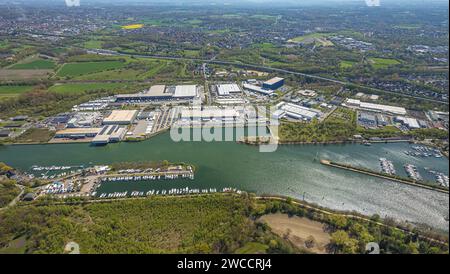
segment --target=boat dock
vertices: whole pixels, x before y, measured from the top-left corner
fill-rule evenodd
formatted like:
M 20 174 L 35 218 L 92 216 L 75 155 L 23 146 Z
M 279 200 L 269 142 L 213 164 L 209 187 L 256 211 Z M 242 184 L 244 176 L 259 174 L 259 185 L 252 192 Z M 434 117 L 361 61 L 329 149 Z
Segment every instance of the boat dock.
M 123 174 L 116 174 L 104 175 L 100 176 L 100 181 L 105 182 L 113 182 L 117 181 L 121 182 L 138 181 L 145 181 L 164 180 L 187 179 L 194 180 L 194 173 L 191 171 L 177 171 L 179 172 L 173 171 L 175 172 L 153 173 L 149 173 Z
M 128 195 L 128 191 L 120 192 L 102 193 L 96 198 L 101 199 L 112 199 L 117 198 L 138 197 L 161 196 L 189 195 L 200 194 L 227 193 L 235 193 L 240 194 L 243 192 L 235 188 L 228 187 L 221 190 L 217 190 L 216 188 L 198 189 L 191 189 L 187 187 L 183 188 L 174 188 L 166 190 L 157 190 L 153 189 L 145 192 L 143 191 L 131 191 Z M 93 192 L 91 196 L 95 196 L 97 193 Z

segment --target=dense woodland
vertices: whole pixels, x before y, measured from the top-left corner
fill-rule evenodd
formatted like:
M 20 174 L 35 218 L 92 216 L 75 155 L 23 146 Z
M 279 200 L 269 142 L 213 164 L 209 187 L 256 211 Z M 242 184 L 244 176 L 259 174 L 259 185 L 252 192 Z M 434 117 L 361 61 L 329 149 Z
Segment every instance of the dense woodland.
M 82 253 L 231 253 L 244 251 L 250 246 L 258 246 L 259 250 L 252 249 L 252 252 L 285 253 L 304 253 L 309 251 L 294 247 L 290 242 L 273 234 L 267 225 L 257 221 L 258 217 L 267 214 L 279 212 L 307 218 L 325 223 L 327 232 L 331 234 L 331 242 L 328 248 L 331 253 L 364 253 L 365 244 L 371 241 L 379 242 L 383 253 L 448 253 L 448 246 L 420 240 L 418 231 L 411 229 L 411 235 L 396 229 L 393 221 L 386 219 L 385 223 L 390 224 L 392 228 L 346 218 L 339 215 L 327 216 L 310 209 L 306 210 L 294 204 L 290 200 L 286 202 L 272 201 L 256 201 L 250 196 L 224 195 L 223 194 L 189 197 L 164 197 L 95 203 L 66 205 L 44 204 L 37 206 L 17 206 L 0 213 L 0 252 L 51 253 L 63 253 L 65 244 L 72 240 L 79 244 Z M 378 216 L 373 216 L 372 220 L 381 221 Z

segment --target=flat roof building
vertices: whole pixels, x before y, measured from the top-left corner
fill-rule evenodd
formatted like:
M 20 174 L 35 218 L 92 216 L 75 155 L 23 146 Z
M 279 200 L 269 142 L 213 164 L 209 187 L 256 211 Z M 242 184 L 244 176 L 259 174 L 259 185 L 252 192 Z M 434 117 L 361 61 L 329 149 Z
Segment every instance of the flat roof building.
M 272 90 L 264 89 L 258 86 L 250 84 L 245 84 L 243 85 L 244 89 L 254 92 L 259 93 L 265 95 L 270 95 L 274 93 L 274 91 Z
M 375 115 L 371 113 L 364 112 L 360 112 L 358 116 L 358 121 L 363 124 L 369 126 L 377 126 L 377 120 L 376 115 Z
M 347 99 L 346 104 L 347 106 L 354 107 L 362 109 L 375 111 L 379 112 L 383 112 L 400 115 L 406 115 L 407 112 L 405 108 L 393 106 L 376 104 L 371 103 L 361 102 L 360 100 L 354 99 Z
M 273 113 L 272 117 L 277 119 L 286 117 L 286 116 L 294 119 L 310 121 L 314 118 L 319 117 L 322 113 L 318 110 L 290 103 L 288 103 L 282 102 L 277 105 L 278 110 Z
M 227 96 L 233 93 L 240 93 L 241 91 L 241 90 L 237 84 L 219 84 L 217 85 L 216 85 L 219 96 Z
M 183 109 L 181 112 L 181 119 L 185 121 L 197 121 L 202 120 L 200 121 L 219 120 L 232 120 L 236 119 L 239 115 L 238 111 L 234 109 L 226 109 L 212 108 L 202 109 L 204 110 L 198 109 Z
M 421 128 L 421 127 L 418 122 L 417 119 L 408 117 L 404 117 L 399 116 L 395 117 L 395 120 L 406 126 L 410 129 L 417 129 Z
M 117 102 L 118 101 L 142 101 L 163 100 L 168 100 L 172 98 L 173 97 L 173 93 L 172 93 L 167 89 L 165 85 L 153 85 L 155 86 L 151 86 L 148 90 L 144 90 L 143 92 L 132 94 L 120 94 L 115 96 Z
M 276 77 L 273 78 L 263 83 L 263 88 L 268 89 L 275 90 L 283 86 L 284 84 L 284 78 Z
M 103 124 L 106 125 L 127 125 L 132 123 L 135 119 L 139 111 L 135 110 L 113 110 L 111 114 L 103 120 Z
M 127 131 L 126 129 L 117 125 L 110 125 L 103 127 L 100 132 L 96 135 L 92 141 L 92 144 L 97 145 L 102 145 L 107 144 L 111 142 L 117 142 L 121 141 L 124 137 Z
M 179 85 L 175 87 L 175 91 L 173 95 L 174 98 L 193 98 L 197 96 L 197 86 L 195 85 Z
M 56 138 L 70 138 L 74 139 L 87 138 L 91 138 L 96 136 L 101 130 L 101 128 L 68 128 L 56 132 L 55 137 Z

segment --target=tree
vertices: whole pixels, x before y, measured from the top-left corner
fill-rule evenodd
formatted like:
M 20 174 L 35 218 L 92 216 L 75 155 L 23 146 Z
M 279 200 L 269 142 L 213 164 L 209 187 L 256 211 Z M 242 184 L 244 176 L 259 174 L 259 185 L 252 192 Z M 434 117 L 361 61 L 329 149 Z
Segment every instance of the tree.
M 346 227 L 348 222 L 347 218 L 341 215 L 335 215 L 330 217 L 330 225 L 336 228 L 341 229 Z
M 316 244 L 316 242 L 315 238 L 311 235 L 309 236 L 308 236 L 305 242 L 305 246 L 310 249 L 310 248 L 314 248 Z

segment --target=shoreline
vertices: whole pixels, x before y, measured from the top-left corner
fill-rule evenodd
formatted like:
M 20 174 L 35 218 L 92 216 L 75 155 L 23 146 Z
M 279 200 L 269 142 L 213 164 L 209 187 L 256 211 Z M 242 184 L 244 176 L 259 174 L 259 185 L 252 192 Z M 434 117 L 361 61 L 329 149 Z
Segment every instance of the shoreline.
M 322 159 L 320 162 L 323 165 L 341 169 L 358 173 L 366 175 L 380 178 L 396 182 L 426 189 L 436 191 L 447 194 L 449 194 L 449 190 L 444 189 L 439 187 L 436 187 L 422 183 L 416 182 L 415 181 L 406 179 L 393 177 L 374 171 L 366 170 L 348 165 L 336 163 L 331 161 Z

